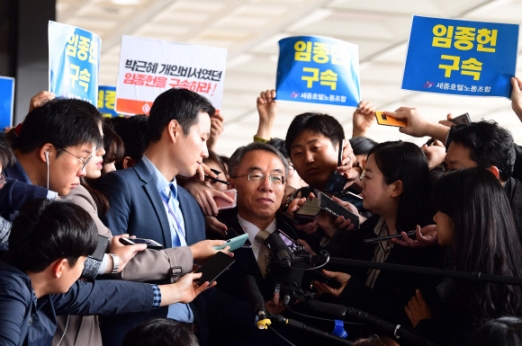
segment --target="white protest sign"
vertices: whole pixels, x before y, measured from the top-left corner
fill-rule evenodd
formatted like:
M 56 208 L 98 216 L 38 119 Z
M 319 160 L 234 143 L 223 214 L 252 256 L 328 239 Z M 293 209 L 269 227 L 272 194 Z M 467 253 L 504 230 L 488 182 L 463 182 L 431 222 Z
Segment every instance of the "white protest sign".
M 223 95 L 227 52 L 226 48 L 211 47 L 129 36 L 123 35 L 122 40 L 116 95 L 116 109 L 118 113 L 135 114 L 148 114 L 155 98 L 164 91 L 171 88 L 184 88 L 198 93 L 207 98 L 216 109 L 220 109 Z

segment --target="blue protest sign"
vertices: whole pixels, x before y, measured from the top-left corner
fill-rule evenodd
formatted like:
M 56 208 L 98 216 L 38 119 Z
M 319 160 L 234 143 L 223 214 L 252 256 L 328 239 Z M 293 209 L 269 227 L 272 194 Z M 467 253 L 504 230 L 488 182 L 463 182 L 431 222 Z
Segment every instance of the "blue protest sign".
M 8 77 L 0 77 L 0 131 L 3 131 L 7 127 L 12 126 L 13 110 L 14 98 L 14 86 L 15 82 L 14 78 Z
M 98 91 L 98 100 L 97 107 L 101 114 L 105 117 L 111 117 L 124 116 L 115 111 L 116 96 L 116 87 L 112 86 L 99 86 Z
M 510 97 L 511 91 L 510 77 L 515 76 L 518 40 L 518 25 L 433 18 L 428 17 L 414 16 L 412 26 L 402 86 L 403 89 L 430 92 L 480 96 L 499 96 Z
M 277 70 L 276 90 L 278 100 L 294 101 L 346 106 L 357 106 L 360 101 L 360 92 L 358 50 L 357 45 L 335 39 L 310 36 L 288 37 L 279 41 L 280 51 Z
M 96 106 L 98 99 L 98 80 L 101 39 L 93 33 L 76 27 L 50 21 L 49 26 L 49 91 L 53 92 L 57 97 L 78 98 L 89 102 Z

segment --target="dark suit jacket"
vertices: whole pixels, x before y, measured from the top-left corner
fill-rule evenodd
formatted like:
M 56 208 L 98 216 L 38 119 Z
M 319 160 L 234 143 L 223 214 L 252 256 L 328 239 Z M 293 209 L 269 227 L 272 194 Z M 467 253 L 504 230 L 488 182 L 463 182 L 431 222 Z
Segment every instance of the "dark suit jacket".
M 105 194 L 109 201 L 110 206 L 109 210 L 102 220 L 114 235 L 126 233 L 142 238 L 152 239 L 160 243 L 166 248 L 172 248 L 170 227 L 161 196 L 157 190 L 154 177 L 141 159 L 134 167 L 124 170 L 112 172 L 99 179 L 96 187 Z M 100 317 L 104 345 L 120 345 L 124 335 L 138 323 L 152 317 L 167 317 L 167 307 L 156 310 L 150 314 L 131 314 L 115 317 Z M 194 198 L 182 187 L 178 186 L 178 198 L 184 218 L 187 245 L 191 245 L 205 239 L 205 226 L 203 213 Z M 191 305 L 195 315 L 196 322 L 199 326 L 201 334 L 206 334 L 205 321 L 199 319 L 197 300 Z M 170 283 L 166 281 L 154 283 Z
M 236 261 L 230 268 L 217 279 L 217 285 L 215 289 L 208 291 L 206 306 L 209 325 L 209 345 L 287 345 L 271 331 L 258 329 L 255 325 L 255 313 L 249 303 L 244 281 L 247 275 L 253 275 L 266 302 L 272 299 L 274 294 L 272 285 L 266 282 L 263 278 L 255 257 L 251 248 L 240 248 L 234 251 L 234 257 Z M 229 230 L 227 237 L 229 239 L 245 233 L 237 220 L 237 209 L 233 209 L 223 218 L 219 220 L 226 224 Z M 288 328 L 279 328 L 276 325 L 276 329 L 287 337 L 292 338 L 297 334 L 292 330 L 288 331 Z M 286 231 L 286 225 L 280 223 L 278 218 L 277 228 Z M 296 343 L 295 337 L 291 341 Z M 291 231 L 286 234 L 292 235 Z M 235 232 L 230 231 L 231 227 Z

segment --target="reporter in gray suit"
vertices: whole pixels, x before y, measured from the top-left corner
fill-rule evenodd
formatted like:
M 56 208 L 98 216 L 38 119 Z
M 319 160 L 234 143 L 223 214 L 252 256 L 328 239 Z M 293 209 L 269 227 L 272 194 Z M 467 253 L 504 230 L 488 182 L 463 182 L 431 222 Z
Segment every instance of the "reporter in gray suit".
M 189 246 L 205 239 L 205 226 L 203 213 L 194 198 L 176 182 L 176 175 L 189 177 L 194 175 L 208 153 L 206 142 L 210 134 L 210 117 L 216 111 L 207 99 L 191 91 L 184 89 L 170 89 L 158 96 L 151 109 L 148 123 L 149 143 L 142 159 L 132 168 L 107 174 L 100 179 L 96 187 L 105 194 L 109 201 L 110 208 L 102 220 L 114 235 L 126 233 L 141 238 L 150 238 L 160 243 L 166 248 Z M 101 318 L 102 334 L 105 345 L 120 345 L 125 334 L 136 324 L 151 317 L 166 317 L 182 322 L 197 323 L 204 343 L 205 321 L 187 304 L 174 304 L 167 308 L 159 309 L 150 314 L 130 314 L 113 318 L 105 317 Z M 177 263 L 171 263 L 171 275 L 176 277 L 192 269 Z M 181 263 L 199 257 L 187 249 L 186 253 L 179 258 Z M 153 266 L 146 269 L 152 272 Z

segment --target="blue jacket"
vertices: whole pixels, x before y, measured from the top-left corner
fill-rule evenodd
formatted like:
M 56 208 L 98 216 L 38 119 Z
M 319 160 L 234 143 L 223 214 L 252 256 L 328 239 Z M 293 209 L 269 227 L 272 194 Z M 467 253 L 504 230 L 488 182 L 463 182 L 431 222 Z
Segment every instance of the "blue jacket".
M 148 312 L 152 308 L 154 296 L 151 284 L 109 280 L 89 283 L 78 281 L 73 285 L 67 293 L 47 295 L 37 299 L 33 291 L 30 278 L 23 272 L 4 262 L 0 262 L 0 345 L 50 345 L 56 329 L 56 315 L 75 315 L 118 314 L 132 312 Z
M 164 248 L 172 248 L 170 226 L 161 195 L 157 189 L 153 175 L 141 159 L 134 167 L 109 173 L 103 176 L 98 180 L 96 188 L 105 194 L 109 201 L 109 211 L 101 219 L 114 235 L 126 233 L 141 238 L 152 239 L 162 244 Z M 129 314 L 124 316 L 110 317 L 100 317 L 102 336 L 105 345 L 120 345 L 125 334 L 137 324 L 144 320 L 155 317 L 166 317 L 169 309 L 165 307 L 157 310 L 150 314 Z M 186 244 L 190 245 L 206 239 L 204 216 L 199 206 L 193 197 L 182 187 L 178 186 L 178 198 L 185 224 Z M 205 340 L 206 324 L 205 317 L 201 315 L 199 305 L 203 303 L 203 298 L 199 297 L 190 304 L 201 334 Z

